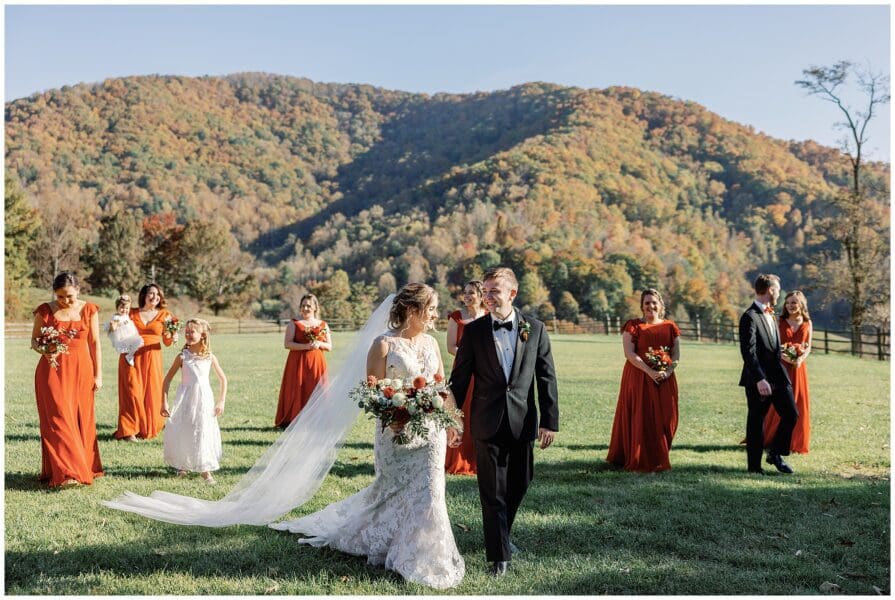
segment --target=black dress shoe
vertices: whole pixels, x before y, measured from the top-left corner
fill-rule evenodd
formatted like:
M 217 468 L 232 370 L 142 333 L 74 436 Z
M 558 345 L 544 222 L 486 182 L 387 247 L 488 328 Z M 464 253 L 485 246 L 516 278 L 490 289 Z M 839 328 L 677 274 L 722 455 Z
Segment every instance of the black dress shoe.
M 509 565 L 509 561 L 496 561 L 490 564 L 489 573 L 491 576 L 498 577 L 505 575 L 508 569 Z
M 794 472 L 792 468 L 784 461 L 781 455 L 768 452 L 766 462 L 775 466 L 775 467 L 780 473 L 790 474 Z
M 511 555 L 515 555 L 522 551 L 514 544 L 510 541 L 508 543 Z

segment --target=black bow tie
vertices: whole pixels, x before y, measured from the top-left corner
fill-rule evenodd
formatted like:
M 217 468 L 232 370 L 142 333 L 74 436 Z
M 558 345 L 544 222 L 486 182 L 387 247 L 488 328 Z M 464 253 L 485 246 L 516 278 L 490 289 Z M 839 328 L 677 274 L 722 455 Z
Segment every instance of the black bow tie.
M 511 319 L 510 321 L 502 322 L 493 321 L 493 331 L 497 331 L 502 328 L 506 329 L 508 331 L 512 331 L 513 327 L 513 322 Z

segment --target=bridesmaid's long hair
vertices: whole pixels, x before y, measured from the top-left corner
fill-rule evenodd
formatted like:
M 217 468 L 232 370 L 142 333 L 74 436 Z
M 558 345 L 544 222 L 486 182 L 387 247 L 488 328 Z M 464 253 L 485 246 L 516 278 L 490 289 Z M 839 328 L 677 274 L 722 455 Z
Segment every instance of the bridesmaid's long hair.
M 150 283 L 143 286 L 139 292 L 138 299 L 139 304 L 138 308 L 142 308 L 144 306 L 149 290 L 154 287 L 157 291 L 160 299 L 157 305 L 158 309 L 166 308 L 166 302 L 164 294 L 160 286 L 155 283 Z
M 184 323 L 184 328 L 191 324 L 199 330 L 201 337 L 198 343 L 199 351 L 192 353 L 202 358 L 208 357 L 211 354 L 209 337 L 210 325 L 206 320 L 198 318 L 191 318 Z M 188 349 L 189 343 L 185 343 L 184 349 Z
M 651 295 L 655 297 L 658 301 L 660 307 L 659 310 L 659 318 L 664 319 L 666 307 L 662 296 L 659 291 L 653 288 L 647 288 L 642 291 L 641 296 L 640 303 L 641 311 L 643 311 L 643 307 L 644 301 L 647 295 Z
M 427 285 L 422 283 L 408 283 L 400 289 L 393 300 L 389 315 L 389 327 L 396 329 L 404 328 L 411 314 L 415 313 L 421 315 L 436 293 L 434 289 Z
M 806 321 L 811 321 L 811 320 L 807 305 L 807 300 L 803 292 L 796 290 L 786 294 L 781 312 L 781 318 L 789 319 L 791 316 L 785 306 L 786 301 L 791 297 L 797 297 L 802 318 Z

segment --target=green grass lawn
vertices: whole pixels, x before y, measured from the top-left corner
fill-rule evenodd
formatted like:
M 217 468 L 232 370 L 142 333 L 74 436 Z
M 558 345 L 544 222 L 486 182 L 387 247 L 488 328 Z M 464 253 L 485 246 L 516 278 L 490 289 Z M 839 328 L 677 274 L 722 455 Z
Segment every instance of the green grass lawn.
M 514 527 L 514 542 L 524 550 L 513 562 L 510 576 L 495 581 L 487 576 L 475 479 L 449 475 L 447 482 L 448 509 L 468 574 L 453 594 L 811 594 L 827 581 L 852 594 L 890 593 L 890 463 L 889 364 L 840 356 L 812 355 L 809 362 L 813 420 L 811 454 L 791 457 L 795 475 L 750 476 L 745 471 L 744 433 L 746 405 L 738 380 L 740 363 L 736 347 L 684 342 L 680 369 L 680 424 L 671 457 L 673 470 L 653 476 L 609 469 L 604 463 L 623 361 L 620 339 L 615 336 L 554 336 L 554 349 L 559 378 L 561 429 L 553 448 L 535 451 L 536 475 Z M 105 387 L 97 398 L 98 434 L 107 476 L 81 488 L 49 491 L 37 482 L 40 460 L 38 420 L 33 395 L 33 374 L 37 358 L 24 339 L 7 338 L 5 362 L 5 581 L 7 594 L 432 594 L 433 590 L 404 582 L 399 576 L 367 565 L 365 559 L 298 545 L 294 536 L 262 527 L 240 526 L 216 529 L 172 525 L 105 508 L 99 503 L 126 490 L 147 494 L 157 489 L 212 499 L 222 497 L 279 434 L 271 428 L 285 353 L 279 334 L 212 336 L 213 348 L 231 381 L 226 413 L 220 420 L 225 454 L 216 488 L 204 485 L 198 476 L 178 480 L 162 462 L 162 439 L 132 444 L 113 440 L 117 414 L 116 357 L 107 343 L 104 347 Z M 372 480 L 372 422 L 361 416 L 317 496 L 290 516 L 304 515 L 367 486 Z M 352 335 L 336 333 L 336 351 L 344 350 Z M 176 351 L 167 349 L 164 362 L 169 365 Z

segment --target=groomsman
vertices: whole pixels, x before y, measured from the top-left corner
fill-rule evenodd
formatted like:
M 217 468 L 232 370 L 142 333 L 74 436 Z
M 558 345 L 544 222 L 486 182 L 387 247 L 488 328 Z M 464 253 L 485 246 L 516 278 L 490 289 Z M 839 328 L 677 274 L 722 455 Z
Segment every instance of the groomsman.
M 774 307 L 779 297 L 781 287 L 779 277 L 772 274 L 760 274 L 754 282 L 755 298 L 753 304 L 742 314 L 739 324 L 740 349 L 744 364 L 739 384 L 744 387 L 748 406 L 746 433 L 748 472 L 764 474 L 761 464 L 764 435 L 764 419 L 769 408 L 772 404 L 781 418 L 776 434 L 767 449 L 767 462 L 783 473 L 793 473 L 792 468 L 784 461 L 783 456 L 789 455 L 792 432 L 798 418 L 798 414 L 789 377 L 781 361 L 781 347 L 777 319 L 774 314 Z
M 533 476 L 533 442 L 538 439 L 542 449 L 550 446 L 558 429 L 558 397 L 555 371 L 549 338 L 543 323 L 514 309 L 513 304 L 519 286 L 512 269 L 496 268 L 487 272 L 483 279 L 484 301 L 490 313 L 466 325 L 451 376 L 452 391 L 459 404 L 464 401 L 470 381 L 474 376 L 474 388 L 470 406 L 460 406 L 465 411 L 471 411 L 470 427 L 476 450 L 477 478 L 482 508 L 486 554 L 492 576 L 502 576 L 507 572 L 512 554 L 519 551 L 510 540 L 510 533 L 519 507 Z

